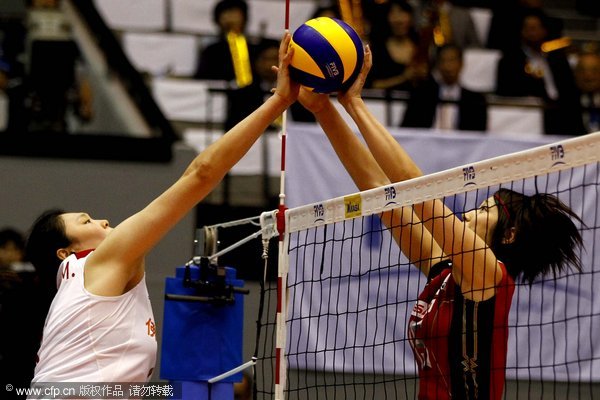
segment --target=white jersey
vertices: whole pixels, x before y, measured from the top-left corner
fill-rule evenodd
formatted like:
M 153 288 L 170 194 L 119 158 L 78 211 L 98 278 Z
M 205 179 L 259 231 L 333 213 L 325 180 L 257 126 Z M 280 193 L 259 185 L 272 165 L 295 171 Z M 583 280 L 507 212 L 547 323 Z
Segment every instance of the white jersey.
M 62 262 L 57 275 L 58 291 L 50 307 L 43 331 L 43 337 L 32 383 L 41 382 L 145 382 L 149 380 L 155 365 L 157 348 L 155 323 L 144 277 L 135 287 L 123 295 L 112 297 L 99 296 L 89 293 L 84 286 L 84 266 L 90 251 L 71 255 Z

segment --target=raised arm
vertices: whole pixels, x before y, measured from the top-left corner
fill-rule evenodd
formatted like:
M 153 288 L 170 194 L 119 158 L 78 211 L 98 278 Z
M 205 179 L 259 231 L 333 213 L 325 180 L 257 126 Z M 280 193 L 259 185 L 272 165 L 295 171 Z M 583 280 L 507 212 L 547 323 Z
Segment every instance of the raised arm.
M 316 94 L 301 87 L 299 100 L 304 107 L 313 113 L 332 145 L 338 157 L 360 191 L 388 184 L 390 181 L 369 150 L 355 134 L 346 123 L 326 94 Z
M 390 180 L 370 151 L 354 133 L 346 123 L 330 100 L 329 96 L 322 94 L 316 94 L 305 89 L 301 89 L 299 99 L 303 106 L 313 113 L 327 136 L 340 160 L 357 186 L 359 190 L 365 190 L 390 184 Z M 441 248 L 433 241 L 431 235 L 419 223 L 418 218 L 409 206 L 400 210 L 384 212 L 381 217 L 383 223 L 391 229 L 392 235 L 412 264 L 418 267 L 424 274 L 428 274 L 430 266 L 441 259 L 442 255 Z M 348 93 L 357 93 L 358 98 L 370 66 L 370 53 L 367 47 L 366 52 L 366 61 L 359 77 Z M 373 125 L 363 124 L 369 128 Z
M 125 220 L 113 230 L 90 257 L 86 264 L 85 285 L 91 293 L 108 296 L 119 295 L 134 287 L 142 278 L 144 273 L 144 257 L 183 217 L 217 185 L 228 171 L 241 159 L 269 125 L 297 99 L 299 86 L 289 80 L 288 67 L 292 52 L 289 48 L 290 35 L 286 34 L 280 45 L 279 56 L 280 61 L 277 85 L 273 95 L 261 106 L 200 154 L 193 160 L 184 173 L 174 184 L 142 210 Z
M 413 207 L 415 216 L 406 212 L 383 215 L 382 220 L 389 227 L 405 226 L 404 230 L 395 228 L 391 231 L 405 255 L 427 275 L 432 264 L 444 258 L 451 258 L 453 262 L 453 275 L 466 297 L 475 300 L 484 300 L 495 294 L 495 285 L 503 278 L 494 255 L 484 241 L 468 228 L 440 200 L 418 204 Z M 362 145 L 345 124 L 345 129 L 336 128 L 341 123 L 332 121 L 334 107 L 328 107 L 320 116 L 317 109 L 315 114 L 332 142 L 339 156 L 346 155 L 346 159 L 342 161 L 361 190 L 377 186 L 384 179 L 377 173 L 377 179 L 369 180 L 369 174 L 355 171 L 368 168 L 372 171 L 383 171 L 390 182 L 397 182 L 421 176 L 421 170 L 396 140 L 368 109 L 360 94 L 372 60 L 368 46 L 365 52 L 365 64 L 356 82 L 347 92 L 339 94 L 339 100 L 356 124 L 364 138 L 370 151 L 370 157 L 365 157 L 362 151 L 357 153 L 357 142 Z M 373 157 L 378 168 L 373 167 Z M 351 150 L 342 148 L 351 145 Z M 355 141 L 347 134 L 348 130 Z M 414 223 L 423 221 L 422 225 Z M 339 138 L 333 135 L 344 135 Z
M 389 179 L 393 182 L 398 182 L 421 176 L 423 171 L 415 164 L 398 142 L 392 137 L 386 129 L 369 110 L 361 96 L 361 92 L 372 64 L 372 55 L 367 45 L 365 51 L 364 65 L 357 79 L 348 91 L 339 94 L 338 100 L 354 121 L 368 145 L 371 152 Z
M 432 235 L 434 240 L 441 249 L 439 254 L 433 245 L 432 258 L 447 257 L 452 258 L 454 279 L 460 286 L 465 297 L 475 300 L 484 300 L 494 295 L 496 285 L 503 276 L 495 256 L 487 244 L 461 221 L 439 199 L 415 205 L 413 209 L 418 218 Z M 370 112 L 360 95 L 366 74 L 361 73 L 360 80 L 348 91 L 340 95 L 338 99 L 357 125 L 375 159 L 390 180 L 396 182 L 421 176 L 421 170 L 398 142 Z M 367 49 L 365 56 L 365 65 L 369 66 L 372 59 Z

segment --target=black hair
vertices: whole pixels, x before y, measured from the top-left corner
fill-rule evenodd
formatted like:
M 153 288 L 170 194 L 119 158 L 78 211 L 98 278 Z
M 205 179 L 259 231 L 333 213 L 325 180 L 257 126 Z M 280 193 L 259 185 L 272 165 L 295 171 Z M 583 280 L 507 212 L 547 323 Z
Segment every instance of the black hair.
M 4 246 L 8 243 L 13 243 L 19 250 L 24 250 L 25 246 L 25 241 L 23 235 L 18 231 L 12 228 L 5 228 L 0 231 L 0 247 Z
M 64 222 L 60 216 L 66 212 L 60 209 L 52 209 L 46 211 L 39 216 L 31 227 L 26 244 L 26 257 L 31 262 L 42 279 L 49 282 L 54 282 L 61 261 L 56 254 L 58 249 L 68 247 L 72 242 L 67 238 Z
M 413 6 L 405 0 L 388 0 L 386 2 L 376 6 L 372 16 L 372 23 L 370 37 L 371 44 L 375 44 L 386 40 L 393 34 L 388 20 L 388 16 L 392 7 L 397 6 L 402 10 L 412 16 L 415 22 L 415 12 Z M 408 35 L 414 43 L 418 43 L 420 40 L 420 36 L 417 30 L 414 22 L 413 23 L 409 30 Z
M 463 54 L 463 49 L 459 46 L 453 43 L 446 43 L 441 46 L 436 48 L 436 61 L 439 61 L 439 59 L 442 53 L 449 50 L 455 50 L 461 62 L 463 61 L 464 53 Z
M 498 209 L 498 221 L 492 236 L 491 249 L 499 260 L 503 262 L 511 275 L 515 278 L 521 274 L 523 280 L 531 285 L 536 277 L 552 272 L 554 277 L 565 270 L 571 268 L 581 271 L 581 262 L 577 249 L 583 246 L 583 240 L 574 220 L 583 225 L 582 221 L 572 210 L 553 195 L 542 193 L 537 193 L 531 196 L 519 193 L 502 187 L 494 196 Z M 514 240 L 507 243 L 505 239 L 510 228 L 514 228 Z
M 246 22 L 248 19 L 248 6 L 245 0 L 222 0 L 216 4 L 213 10 L 213 20 L 216 25 L 219 25 L 219 19 L 222 13 L 229 10 L 234 9 L 239 9 L 242 13 Z
M 529 8 L 524 10 L 521 14 L 519 20 L 520 24 L 519 26 L 521 30 L 524 25 L 526 19 L 530 17 L 534 17 L 538 18 L 544 29 L 549 32 L 550 26 L 550 20 L 546 12 L 542 9 L 533 8 Z
M 273 48 L 279 49 L 280 44 L 279 41 L 273 39 L 263 38 L 256 44 L 256 53 L 257 55 L 261 53 L 266 50 Z

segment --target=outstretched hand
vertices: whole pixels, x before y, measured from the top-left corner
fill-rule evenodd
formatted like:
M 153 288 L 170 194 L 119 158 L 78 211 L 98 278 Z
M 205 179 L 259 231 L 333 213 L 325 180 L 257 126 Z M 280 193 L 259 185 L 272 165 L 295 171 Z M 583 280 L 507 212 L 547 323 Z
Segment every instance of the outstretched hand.
M 347 91 L 338 93 L 338 99 L 341 104 L 345 107 L 349 104 L 352 99 L 357 98 L 361 98 L 361 93 L 366 81 L 367 76 L 372 66 L 372 54 L 369 45 L 366 45 L 364 51 L 364 57 L 363 64 L 359 73 L 357 77 L 354 82 Z
M 289 105 L 293 104 L 296 100 L 298 96 L 300 85 L 297 83 L 291 80 L 289 72 L 289 66 L 293 55 L 294 49 L 290 46 L 291 36 L 289 32 L 286 32 L 280 44 L 279 51 L 279 66 L 273 66 L 272 68 L 277 74 L 277 84 L 273 92 Z
M 317 93 L 310 90 L 304 87 L 301 87 L 300 92 L 298 99 L 302 106 L 315 115 L 325 109 L 326 105 L 329 104 L 329 96 L 326 94 Z

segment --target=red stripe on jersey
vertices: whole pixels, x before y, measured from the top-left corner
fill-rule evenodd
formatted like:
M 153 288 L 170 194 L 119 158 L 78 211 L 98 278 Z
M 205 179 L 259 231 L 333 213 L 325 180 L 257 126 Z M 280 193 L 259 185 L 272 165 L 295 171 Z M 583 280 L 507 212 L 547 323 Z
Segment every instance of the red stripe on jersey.
M 86 257 L 87 255 L 93 251 L 95 250 L 93 249 L 90 249 L 81 251 L 75 253 L 76 258 L 79 259 Z
M 504 387 L 505 379 L 507 353 L 508 333 L 508 317 L 515 288 L 515 283 L 508 273 L 503 263 L 499 262 L 501 268 L 503 273 L 503 278 L 496 293 L 495 300 L 496 311 L 504 308 L 505 312 L 495 312 L 494 317 L 494 329 L 492 341 L 494 345 L 492 346 L 490 380 L 490 399 L 501 399 Z
M 496 290 L 496 295 L 490 299 L 478 303 L 465 299 L 451 274 L 451 264 L 446 262 L 434 266 L 428 283 L 420 295 L 409 320 L 408 337 L 418 364 L 419 378 L 419 399 L 433 399 L 437 400 L 478 398 L 495 400 L 501 398 L 504 387 L 507 344 L 508 338 L 508 317 L 514 289 L 514 282 L 501 262 L 498 263 L 504 275 Z

